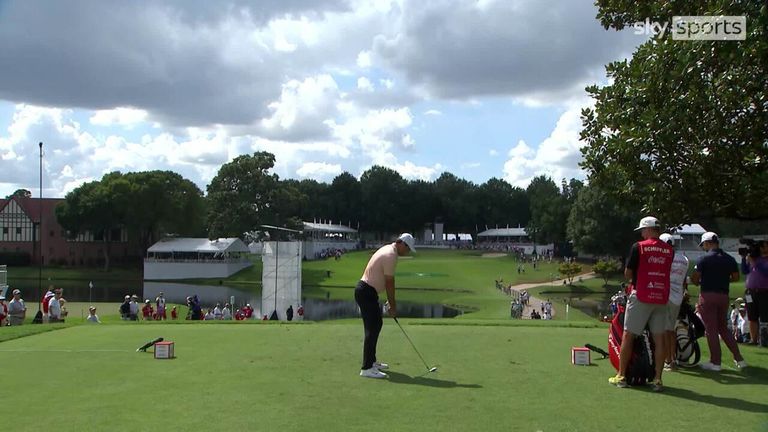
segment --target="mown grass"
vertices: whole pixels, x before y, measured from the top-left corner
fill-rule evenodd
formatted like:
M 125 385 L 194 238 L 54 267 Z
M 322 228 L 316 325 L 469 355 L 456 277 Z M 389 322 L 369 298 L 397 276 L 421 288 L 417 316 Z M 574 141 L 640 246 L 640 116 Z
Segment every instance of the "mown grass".
M 486 431 L 589 431 L 619 428 L 623 431 L 684 430 L 695 422 L 697 430 L 760 430 L 768 425 L 768 404 L 763 396 L 768 379 L 768 356 L 760 348 L 745 348 L 745 357 L 756 366 L 741 372 L 729 368 L 718 374 L 689 370 L 665 375 L 666 392 L 657 394 L 645 388 L 617 389 L 606 384 L 614 370 L 607 360 L 593 358 L 593 367 L 570 365 L 570 348 L 588 342 L 605 347 L 606 329 L 560 327 L 557 322 L 515 322 L 450 320 L 450 326 L 440 320 L 428 325 L 403 320 L 404 327 L 430 366 L 438 365 L 438 373 L 429 374 L 395 324 L 386 320 L 379 345 L 379 357 L 393 367 L 388 380 L 377 381 L 358 377 L 362 334 L 361 324 L 332 323 L 318 324 L 209 323 L 178 325 L 82 325 L 0 343 L 0 358 L 14 370 L 3 379 L 5 388 L 13 389 L 13 414 L 24 421 L 15 422 L 14 430 L 38 430 L 41 398 L 65 393 L 67 397 L 56 397 L 56 423 L 64 430 L 218 430 L 411 431 L 481 430 Z M 136 347 L 158 336 L 175 342 L 176 360 L 155 360 L 150 353 L 135 353 Z

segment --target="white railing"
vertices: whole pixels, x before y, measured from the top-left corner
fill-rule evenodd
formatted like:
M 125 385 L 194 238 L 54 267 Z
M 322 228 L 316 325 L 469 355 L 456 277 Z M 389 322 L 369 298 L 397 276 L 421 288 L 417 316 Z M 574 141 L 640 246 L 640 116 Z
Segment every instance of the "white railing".
M 249 259 L 244 257 L 238 257 L 240 258 L 216 259 L 188 259 L 166 258 L 145 258 L 143 262 L 173 263 L 208 263 L 212 264 L 221 263 L 223 264 L 249 262 Z

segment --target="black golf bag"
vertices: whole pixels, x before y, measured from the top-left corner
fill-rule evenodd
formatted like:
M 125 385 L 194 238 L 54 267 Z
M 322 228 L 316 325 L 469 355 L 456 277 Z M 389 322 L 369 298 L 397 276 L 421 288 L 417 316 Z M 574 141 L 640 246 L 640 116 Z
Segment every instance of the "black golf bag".
M 696 314 L 692 306 L 685 301 L 681 306 L 675 331 L 677 344 L 677 360 L 680 366 L 687 367 L 693 367 L 700 361 L 701 355 L 700 347 L 698 343 L 698 338 L 702 337 L 705 333 L 705 327 L 702 321 Z

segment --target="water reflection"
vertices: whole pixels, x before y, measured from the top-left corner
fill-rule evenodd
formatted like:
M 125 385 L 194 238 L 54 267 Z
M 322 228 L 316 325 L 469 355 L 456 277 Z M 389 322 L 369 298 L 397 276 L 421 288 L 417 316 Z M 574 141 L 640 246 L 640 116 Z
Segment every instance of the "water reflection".
M 187 296 L 197 295 L 205 309 L 218 303 L 231 303 L 234 296 L 233 304 L 236 309 L 250 303 L 256 316 L 270 315 L 273 308 L 268 306 L 262 309 L 261 298 L 261 293 L 241 290 L 223 285 L 197 285 L 177 283 L 157 282 L 144 282 L 144 298 L 154 298 L 162 291 L 168 302 L 185 304 Z M 317 321 L 360 317 L 357 306 L 353 301 L 308 298 L 304 297 L 302 301 L 305 319 Z M 438 304 L 421 304 L 398 302 L 398 315 L 404 317 L 427 318 L 451 318 L 461 314 L 459 310 Z M 293 305 L 296 310 L 299 305 Z
M 57 287 L 64 288 L 64 296 L 68 301 L 81 302 L 121 302 L 125 295 L 135 294 L 141 297 L 143 290 L 141 281 L 118 282 L 114 281 L 64 280 L 43 280 L 40 285 L 37 280 L 28 279 L 9 280 L 9 285 L 15 289 L 20 289 L 26 302 L 31 303 L 38 302 L 51 284 Z M 88 286 L 93 281 L 93 287 Z
M 186 304 L 186 296 L 197 295 L 204 309 L 213 306 L 217 303 L 233 303 L 236 309 L 250 303 L 256 317 L 271 313 L 272 309 L 262 310 L 260 291 L 249 291 L 222 285 L 204 285 L 164 282 L 136 281 L 126 282 L 104 281 L 93 281 L 93 288 L 89 288 L 89 280 L 42 280 L 42 293 L 38 294 L 38 280 L 25 279 L 10 282 L 11 287 L 21 289 L 23 298 L 29 303 L 37 302 L 50 284 L 64 288 L 64 297 L 70 302 L 95 302 L 120 304 L 125 296 L 135 294 L 142 299 L 155 299 L 161 290 L 169 303 Z M 335 300 L 308 298 L 304 297 L 302 301 L 305 313 L 305 319 L 317 321 L 360 317 L 355 300 Z M 426 304 L 398 302 L 398 315 L 402 317 L 423 318 L 451 318 L 462 314 L 460 310 L 438 304 Z M 295 310 L 299 305 L 293 305 Z

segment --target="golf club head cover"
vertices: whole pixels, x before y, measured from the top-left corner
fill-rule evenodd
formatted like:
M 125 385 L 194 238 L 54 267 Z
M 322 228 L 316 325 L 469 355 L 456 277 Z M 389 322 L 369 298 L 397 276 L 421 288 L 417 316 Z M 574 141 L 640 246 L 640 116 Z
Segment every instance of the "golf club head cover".
M 147 349 L 152 346 L 159 342 L 163 342 L 161 341 L 165 340 L 161 337 L 159 337 L 147 343 L 138 349 L 137 351 L 142 351 L 146 352 Z

